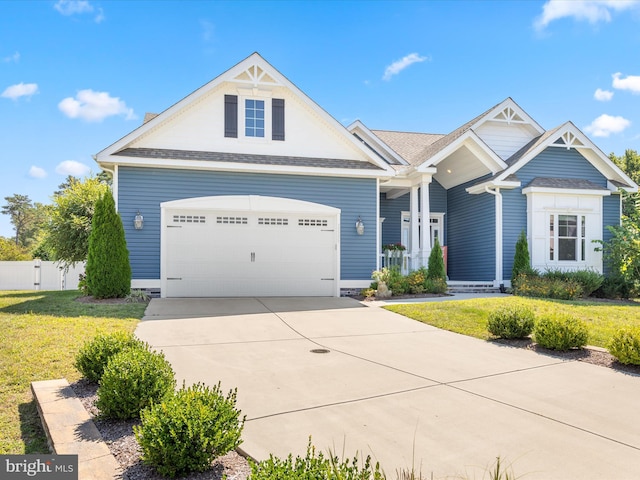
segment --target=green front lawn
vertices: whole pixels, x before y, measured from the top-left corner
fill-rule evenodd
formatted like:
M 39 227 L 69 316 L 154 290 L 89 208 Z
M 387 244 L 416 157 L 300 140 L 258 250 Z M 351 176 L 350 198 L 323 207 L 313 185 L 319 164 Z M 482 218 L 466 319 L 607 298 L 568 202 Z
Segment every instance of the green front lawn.
M 83 343 L 99 333 L 106 333 L 118 330 L 133 331 L 144 312 L 147 304 L 129 304 L 105 305 L 79 303 L 74 300 L 80 295 L 78 291 L 48 291 L 44 292 L 0 292 L 0 454 L 49 453 L 45 437 L 30 388 L 31 381 L 65 378 L 71 382 L 81 377 L 73 365 L 75 354 Z
M 606 348 L 614 332 L 620 327 L 626 325 L 640 326 L 640 303 L 630 304 L 622 304 L 605 302 L 567 301 L 510 296 L 506 297 L 464 300 L 392 305 L 383 308 L 436 327 L 482 339 L 489 339 L 490 335 L 486 329 L 488 316 L 491 311 L 503 305 L 522 304 L 531 307 L 537 316 L 548 313 L 566 313 L 582 319 L 586 322 L 589 328 L 589 344 Z

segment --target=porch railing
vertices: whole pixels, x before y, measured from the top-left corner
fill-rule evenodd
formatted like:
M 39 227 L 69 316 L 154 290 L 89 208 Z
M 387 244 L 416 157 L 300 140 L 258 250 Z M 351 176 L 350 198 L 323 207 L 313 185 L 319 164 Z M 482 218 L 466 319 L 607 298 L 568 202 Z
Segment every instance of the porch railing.
M 395 266 L 400 267 L 401 274 L 406 275 L 410 272 L 420 267 L 419 259 L 412 259 L 410 255 L 407 251 L 388 251 L 380 254 L 381 263 L 380 264 L 381 268 Z M 447 246 L 442 246 L 443 256 L 445 267 L 445 271 L 448 272 L 448 255 Z
M 405 251 L 394 251 L 390 254 L 386 252 L 380 254 L 381 261 L 380 264 L 381 268 L 388 267 L 399 267 L 402 274 L 406 275 L 413 270 L 412 265 L 412 260 L 410 254 Z

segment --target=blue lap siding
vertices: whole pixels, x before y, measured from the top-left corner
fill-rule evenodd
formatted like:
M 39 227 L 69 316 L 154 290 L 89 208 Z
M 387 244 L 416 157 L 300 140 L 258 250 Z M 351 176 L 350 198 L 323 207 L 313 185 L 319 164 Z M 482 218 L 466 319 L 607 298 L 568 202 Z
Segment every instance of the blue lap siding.
M 122 167 L 118 171 L 118 209 L 123 219 L 134 279 L 160 279 L 160 203 L 180 199 L 219 195 L 258 195 L 289 198 L 317 203 L 339 208 L 341 212 L 341 280 L 369 279 L 376 266 L 376 222 L 377 188 L 375 179 L 285 175 L 276 175 L 152 168 Z M 140 230 L 133 229 L 133 219 L 138 210 L 144 215 L 144 228 Z M 365 223 L 365 233 L 361 236 L 356 234 L 355 223 L 359 216 Z
M 502 190 L 503 198 L 503 277 L 510 280 L 515 252 L 515 244 L 521 231 L 527 229 L 527 197 L 521 193 L 534 178 L 541 177 L 576 179 L 585 179 L 605 188 L 607 187 L 607 180 L 590 162 L 574 149 L 569 149 L 557 147 L 548 147 L 516 172 L 516 176 L 521 181 L 522 187 L 511 190 Z M 608 231 L 605 225 L 619 223 L 619 197 L 615 195 L 611 197 L 604 197 L 603 228 L 603 238 L 607 239 Z M 616 204 L 618 209 L 614 209 Z
M 451 188 L 447 192 L 447 205 L 448 211 L 446 216 L 448 256 L 448 275 L 450 280 L 473 281 L 492 281 L 495 277 L 495 201 L 493 195 L 486 193 L 474 195 L 467 193 L 465 189 L 478 182 L 477 180 Z

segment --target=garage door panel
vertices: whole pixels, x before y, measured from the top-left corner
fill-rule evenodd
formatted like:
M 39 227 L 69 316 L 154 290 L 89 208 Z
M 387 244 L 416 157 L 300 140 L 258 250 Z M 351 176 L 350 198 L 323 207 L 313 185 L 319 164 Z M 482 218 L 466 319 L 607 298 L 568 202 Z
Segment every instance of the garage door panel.
M 337 216 L 299 215 L 285 212 L 185 211 L 167 209 L 165 213 L 167 220 L 164 233 L 166 254 L 165 266 L 167 290 L 166 296 L 188 297 L 193 296 L 332 296 L 336 294 L 337 248 Z

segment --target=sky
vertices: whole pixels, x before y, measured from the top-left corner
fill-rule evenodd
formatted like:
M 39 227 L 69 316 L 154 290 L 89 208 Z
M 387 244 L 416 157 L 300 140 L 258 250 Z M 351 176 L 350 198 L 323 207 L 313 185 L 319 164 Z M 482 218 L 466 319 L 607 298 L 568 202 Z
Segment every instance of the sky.
M 24 194 L 34 202 L 51 203 L 51 195 L 69 174 L 80 178 L 100 172 L 92 157 L 140 125 L 146 112 L 161 112 L 256 51 L 344 126 L 359 118 L 368 128 L 446 134 L 510 96 L 546 130 L 570 120 L 607 154 L 622 155 L 626 149 L 640 150 L 640 0 L 416 1 L 196 1 L 0 0 L 0 205 L 9 195 Z M 8 215 L 0 215 L 0 236 L 11 237 L 14 233 Z

